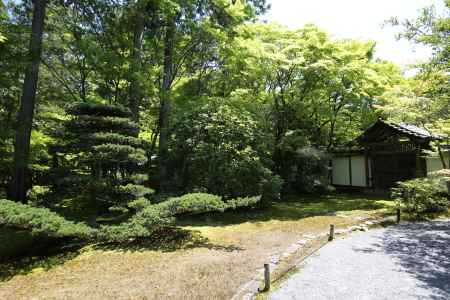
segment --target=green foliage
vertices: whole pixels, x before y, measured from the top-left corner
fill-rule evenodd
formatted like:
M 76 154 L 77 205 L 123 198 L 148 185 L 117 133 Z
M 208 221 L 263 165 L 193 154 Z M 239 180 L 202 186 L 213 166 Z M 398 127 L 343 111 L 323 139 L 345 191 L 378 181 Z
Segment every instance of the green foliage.
M 64 135 L 59 144 L 54 147 L 55 155 L 61 157 L 62 168 L 56 168 L 54 172 L 60 174 L 55 181 L 54 187 L 57 193 L 66 197 L 73 197 L 80 198 L 79 203 L 103 212 L 112 211 L 126 211 L 133 208 L 128 206 L 128 202 L 147 197 L 153 193 L 152 189 L 146 187 L 142 184 L 147 180 L 147 176 L 141 173 L 141 169 L 147 162 L 145 143 L 137 137 L 138 126 L 127 118 L 130 114 L 129 110 L 120 106 L 97 104 L 78 103 L 70 107 L 67 112 L 72 114 L 72 118 L 66 121 Z
M 76 117 L 66 123 L 66 129 L 73 134 L 87 134 L 101 132 L 115 132 L 124 134 L 132 136 L 136 136 L 138 132 L 138 126 L 127 118 L 108 116 L 77 115 L 75 115 Z
M 101 226 L 98 236 L 100 240 L 119 242 L 125 241 L 131 239 L 148 237 L 157 230 L 169 226 L 174 226 L 176 217 L 190 215 L 195 215 L 213 212 L 223 212 L 228 209 L 232 210 L 244 207 L 256 206 L 260 201 L 260 197 L 250 197 L 233 199 L 226 202 L 219 196 L 203 193 L 194 193 L 172 198 L 160 203 L 151 205 L 143 199 L 133 202 L 134 207 L 139 207 L 137 213 L 131 217 L 128 221 L 118 225 Z
M 304 147 L 300 148 L 297 148 L 295 152 L 291 153 L 290 159 L 288 161 L 289 169 L 291 173 L 288 174 L 289 182 L 289 187 L 296 192 L 316 193 L 328 190 L 327 189 L 328 181 L 329 156 L 324 152 L 312 147 Z
M 123 202 L 127 202 L 131 201 L 135 199 L 139 199 L 147 197 L 154 193 L 154 190 L 151 189 L 139 184 L 135 184 L 129 183 L 125 185 L 119 185 L 113 189 L 115 190 L 111 192 L 114 194 L 114 198 L 118 199 L 118 202 L 123 201 Z
M 445 69 L 449 67 L 450 61 L 450 0 L 443 0 L 443 10 L 439 11 L 434 5 L 421 9 L 420 14 L 416 19 L 403 20 L 399 20 L 395 17 L 387 22 L 395 26 L 401 25 L 405 30 L 399 34 L 398 38 L 404 38 L 413 42 L 431 47 L 433 51 L 433 56 L 432 63 Z
M 91 239 L 95 237 L 96 231 L 85 224 L 68 221 L 56 213 L 44 208 L 33 207 L 29 205 L 22 204 L 7 200 L 0 200 L 0 225 L 14 228 L 30 230 L 32 234 L 38 235 L 42 235 L 59 238 L 64 237 L 69 237 L 85 239 Z
M 177 215 L 190 214 L 199 214 L 207 212 L 212 212 L 216 211 L 223 212 L 226 207 L 220 196 L 213 195 L 204 193 L 194 193 L 190 194 L 187 194 L 180 197 L 171 198 L 158 205 L 164 210 L 166 210 L 173 216 Z
M 450 127 L 447 121 L 448 117 L 450 94 L 450 89 L 448 83 L 450 78 L 448 72 L 433 68 L 427 70 L 423 70 L 414 77 L 402 81 L 392 88 L 387 90 L 381 98 L 382 100 L 381 105 L 376 108 L 387 118 L 393 121 L 410 123 L 427 129 L 431 132 L 442 135 L 450 133 Z
M 428 213 L 442 212 L 448 210 L 449 206 L 449 196 L 446 184 L 447 183 L 440 178 L 420 178 L 398 183 L 398 187 L 392 189 L 392 197 L 402 205 L 403 205 L 406 211 L 414 214 L 418 217 L 422 217 Z
M 126 108 L 122 106 L 118 105 L 112 106 L 113 105 L 108 105 L 93 103 L 80 103 L 73 106 L 68 109 L 67 112 L 72 115 L 82 116 L 83 115 L 88 116 L 107 117 L 130 118 L 132 113 Z
M 450 129 L 448 121 L 449 115 L 450 91 L 450 75 L 449 71 L 450 67 L 450 0 L 444 0 L 441 11 L 434 5 L 421 9 L 418 17 L 414 19 L 400 20 L 396 17 L 388 21 L 391 25 L 401 26 L 403 30 L 398 37 L 429 47 L 433 52 L 430 60 L 413 66 L 418 73 L 414 77 L 403 81 L 392 89 L 387 90 L 381 111 L 394 120 L 404 121 L 424 127 L 438 134 L 450 134 Z
M 171 166 L 176 180 L 175 184 L 189 191 L 203 189 L 209 193 L 220 195 L 228 199 L 240 197 L 261 195 L 269 201 L 279 199 L 280 180 L 264 165 L 261 157 L 265 157 L 257 152 L 261 142 L 261 134 L 258 130 L 256 122 L 252 118 L 250 114 L 227 105 L 213 105 L 203 107 L 183 116 L 174 127 L 171 148 Z
M 84 161 L 92 163 L 100 161 L 104 164 L 125 164 L 144 165 L 147 161 L 146 153 L 143 149 L 139 149 L 131 146 L 126 145 L 108 144 L 100 144 L 92 147 L 90 153 L 86 155 Z
M 34 185 L 28 192 L 27 197 L 29 202 L 32 203 L 40 203 L 44 200 L 46 195 L 50 192 L 50 188 L 47 186 Z
M 120 242 L 132 239 L 149 237 L 155 231 L 168 226 L 174 226 L 176 217 L 188 215 L 194 215 L 212 212 L 222 212 L 228 209 L 234 210 L 239 208 L 257 206 L 261 197 L 254 197 L 238 198 L 223 202 L 221 197 L 203 193 L 194 193 L 168 199 L 158 204 L 151 204 L 146 198 L 140 198 L 130 202 L 130 206 L 137 211 L 129 220 L 117 225 L 103 225 L 98 229 L 94 229 L 83 223 L 78 223 L 67 220 L 58 214 L 46 208 L 35 207 L 6 200 L 0 200 L 0 225 L 29 231 L 34 235 L 39 235 L 58 238 L 68 237 L 89 240 Z
M 430 122 L 435 129 L 449 128 L 444 121 L 448 119 L 448 18 L 428 9 L 417 22 L 411 22 L 407 38 L 435 47 L 434 63 L 442 67 L 422 73 L 411 81 L 405 80 L 395 64 L 374 59 L 375 43 L 370 41 L 334 39 L 311 23 L 297 30 L 257 21 L 257 16 L 268 9 L 266 0 L 231 1 L 225 0 L 188 1 L 165 0 L 161 1 L 76 1 L 62 5 L 57 1 L 48 1 L 42 61 L 30 149 L 30 180 L 35 186 L 29 193 L 30 202 L 37 204 L 51 203 L 62 210 L 77 211 L 82 219 L 101 214 L 106 219 L 127 219 L 121 225 L 103 225 L 100 236 L 103 240 L 120 240 L 147 236 L 162 226 L 171 226 L 175 215 L 234 209 L 244 206 L 264 206 L 280 198 L 281 191 L 312 192 L 326 189 L 327 158 L 319 149 L 330 149 L 353 140 L 361 130 L 381 114 L 413 119 L 415 123 Z M 16 115 L 21 93 L 25 62 L 23 54 L 29 43 L 30 1 L 8 1 L 8 6 L 0 14 L 0 142 L 0 184 L 5 187 L 10 176 Z M 197 193 L 171 199 L 155 205 L 150 196 L 154 192 L 147 186 L 158 181 L 154 175 L 162 165 L 171 181 L 161 183 L 171 187 L 174 194 L 204 191 L 218 196 Z M 168 149 L 158 149 L 157 144 L 162 138 L 167 133 Z M 130 109 L 138 109 L 139 123 L 131 121 Z M 50 186 L 53 202 L 41 201 L 49 196 L 45 186 Z M 140 19 L 143 32 L 135 32 Z M 423 35 L 412 27 L 431 33 Z M 133 107 L 135 96 L 141 101 Z
M 105 241 L 123 242 L 124 241 L 137 238 L 144 238 L 150 236 L 152 233 L 161 228 L 172 225 L 174 221 L 167 210 L 163 209 L 157 205 L 150 205 L 143 208 L 134 215 L 127 221 L 118 225 L 111 225 L 103 226 L 99 229 L 98 238 Z
M 173 181 L 164 183 L 178 192 L 205 191 L 223 196 L 227 199 L 265 194 L 264 199 L 277 199 L 282 178 L 289 186 L 292 172 L 284 173 L 295 160 L 306 175 L 309 166 L 302 167 L 295 149 L 286 149 L 290 132 L 297 132 L 302 147 L 332 147 L 352 140 L 367 123 L 378 116 L 371 108 L 377 97 L 401 75 L 393 64 L 374 60 L 374 42 L 332 39 L 326 32 L 310 24 L 299 30 L 291 30 L 279 25 L 257 22 L 257 16 L 269 9 L 265 0 L 233 1 L 192 1 L 167 0 L 161 1 L 84 1 L 66 5 L 55 2 L 48 2 L 42 65 L 33 134 L 37 142 L 31 152 L 35 184 L 47 185 L 46 177 L 71 183 L 72 194 L 89 180 L 74 180 L 78 176 L 105 177 L 112 178 L 124 171 L 125 178 L 143 172 L 157 174 L 156 159 L 147 163 L 145 156 L 157 153 L 162 129 L 161 100 L 167 100 L 169 124 L 174 124 L 168 154 L 160 155 L 160 163 L 170 168 Z M 0 47 L 5 59 L 1 61 L 0 92 L 0 125 L 9 131 L 0 137 L 0 179 L 4 185 L 8 179 L 14 132 L 14 118 L 20 97 L 24 49 L 28 46 L 29 3 L 12 1 L 1 16 L 2 33 L 7 39 Z M 139 124 L 130 121 L 134 82 L 139 86 Z M 59 163 L 53 177 L 46 176 L 55 152 Z M 133 38 L 139 20 L 143 21 L 142 38 Z M 176 29 L 171 39 L 167 39 L 171 23 Z M 215 106 L 220 101 L 222 108 L 198 109 L 203 106 Z M 73 102 L 78 103 L 63 113 L 62 108 Z M 124 185 L 137 182 L 120 180 L 114 184 Z M 47 150 L 49 144 L 55 144 L 50 154 Z M 135 49 L 137 39 L 144 46 Z M 138 139 L 138 131 L 148 142 Z M 150 178 L 152 183 L 158 183 L 157 178 Z M 57 141 L 44 139 L 51 136 Z
M 86 138 L 82 137 L 84 142 L 88 143 L 90 142 L 95 145 L 104 144 L 115 144 L 126 145 L 134 147 L 141 147 L 145 146 L 144 141 L 138 138 L 131 136 L 126 136 L 116 133 L 109 132 L 107 133 L 103 133 L 95 133 L 91 135 L 86 136 Z
M 245 207 L 247 208 L 250 207 L 260 206 L 262 202 L 261 197 L 257 196 L 255 197 L 248 197 L 232 199 L 227 201 L 226 204 L 226 209 L 234 210 L 237 209 Z
M 317 146 L 322 145 L 330 148 L 336 145 L 350 141 L 358 135 L 359 129 L 377 118 L 370 107 L 383 92 L 389 86 L 401 77 L 400 70 L 391 63 L 373 60 L 374 43 L 355 40 L 333 40 L 324 32 L 310 23 L 300 30 L 289 30 L 279 25 L 258 23 L 242 26 L 237 29 L 240 35 L 227 50 L 226 54 L 231 56 L 228 60 L 226 78 L 220 78 L 227 82 L 228 93 L 238 90 L 248 90 L 249 98 L 260 105 L 270 103 L 271 114 L 263 116 L 271 127 L 277 148 L 288 132 L 299 130 L 303 131 L 308 139 Z M 275 154 L 275 163 L 281 165 L 282 156 Z

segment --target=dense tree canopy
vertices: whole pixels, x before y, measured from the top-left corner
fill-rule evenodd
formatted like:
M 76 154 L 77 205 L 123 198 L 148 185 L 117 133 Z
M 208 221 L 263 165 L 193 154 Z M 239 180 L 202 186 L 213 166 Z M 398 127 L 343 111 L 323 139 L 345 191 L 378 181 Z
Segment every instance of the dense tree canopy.
M 442 15 L 433 8 L 425 8 L 417 20 L 398 21 L 394 19 L 391 23 L 405 25 L 402 37 L 433 47 L 433 59 L 420 65 L 416 76 L 406 79 L 396 64 L 375 58 L 376 44 L 372 41 L 335 39 L 312 23 L 294 31 L 277 24 L 259 22 L 259 16 L 270 8 L 265 0 L 150 0 L 28 1 L 5 1 L 0 8 L 0 185 L 15 200 L 28 201 L 66 215 L 89 208 L 89 213 L 77 218 L 92 221 L 99 229 L 98 236 L 146 236 L 157 223 L 170 224 L 170 219 L 185 207 L 191 212 L 219 211 L 258 203 L 268 204 L 291 192 L 327 191 L 328 186 L 327 151 L 352 142 L 360 131 L 381 116 L 422 125 L 432 130 L 449 132 L 449 0 Z M 104 228 L 94 220 L 101 215 L 113 218 L 114 227 Z M 211 193 L 179 198 L 169 198 L 192 192 Z M 37 210 L 36 214 L 48 216 L 47 210 Z M 8 204 L 10 208 L 22 210 L 22 206 Z M 55 217 L 58 224 L 67 224 Z

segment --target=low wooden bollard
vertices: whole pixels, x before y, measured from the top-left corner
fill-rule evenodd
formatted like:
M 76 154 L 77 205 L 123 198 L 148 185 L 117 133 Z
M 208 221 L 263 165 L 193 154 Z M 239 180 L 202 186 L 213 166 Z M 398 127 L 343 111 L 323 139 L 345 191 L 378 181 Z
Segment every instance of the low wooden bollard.
M 335 227 L 334 224 L 331 224 L 330 227 L 330 231 L 328 241 L 332 241 L 334 238 L 334 231 Z
M 396 222 L 399 223 L 400 223 L 401 217 L 401 209 L 399 208 L 397 208 L 396 215 Z
M 265 265 L 264 263 L 264 281 L 265 285 L 263 291 L 265 292 L 270 290 L 270 266 L 267 262 Z

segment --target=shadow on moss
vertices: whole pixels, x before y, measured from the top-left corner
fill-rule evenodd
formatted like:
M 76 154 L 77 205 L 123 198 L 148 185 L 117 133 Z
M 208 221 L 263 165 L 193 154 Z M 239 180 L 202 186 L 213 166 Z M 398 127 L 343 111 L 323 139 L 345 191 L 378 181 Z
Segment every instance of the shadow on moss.
M 70 260 L 74 258 L 80 254 L 80 249 L 77 250 L 65 251 L 62 253 L 55 254 L 47 256 L 40 256 L 26 257 L 16 260 L 7 261 L 0 264 L 0 282 L 9 280 L 17 275 L 25 275 L 37 272 L 47 271 L 48 270 L 59 265 L 61 265 Z
M 39 256 L 25 257 L 11 260 L 0 263 L 0 282 L 9 280 L 17 275 L 25 275 L 37 272 L 47 271 L 51 269 L 75 258 L 83 252 L 89 249 L 108 251 L 138 252 L 147 251 L 153 251 L 172 252 L 185 249 L 204 248 L 228 252 L 240 251 L 245 250 L 239 246 L 231 245 L 224 245 L 212 243 L 198 231 L 190 231 L 178 228 L 167 228 L 157 232 L 149 238 L 143 239 L 138 239 L 123 243 L 101 243 L 88 245 L 86 244 L 66 244 L 53 247 L 47 250 L 49 254 Z
M 175 228 L 165 228 L 154 233 L 150 238 L 144 239 L 138 239 L 123 243 L 102 243 L 93 245 L 93 249 L 100 250 L 129 251 L 133 252 L 140 251 L 146 251 L 150 250 L 154 251 L 171 252 L 182 250 L 197 248 L 205 248 L 229 252 L 240 251 L 244 250 L 243 248 L 233 245 L 223 245 L 212 243 L 198 231 L 192 231 L 174 227 Z

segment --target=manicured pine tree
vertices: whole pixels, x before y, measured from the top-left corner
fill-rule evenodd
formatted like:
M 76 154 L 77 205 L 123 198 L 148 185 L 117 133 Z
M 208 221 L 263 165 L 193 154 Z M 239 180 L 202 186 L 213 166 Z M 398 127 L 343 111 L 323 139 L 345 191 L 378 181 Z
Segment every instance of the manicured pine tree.
M 154 192 L 142 184 L 147 180 L 146 175 L 141 173 L 142 167 L 147 161 L 144 141 L 138 138 L 138 125 L 131 120 L 131 112 L 126 107 L 100 104 L 81 103 L 71 106 L 67 111 L 71 118 L 64 123 L 64 132 L 59 144 L 52 149 L 56 156 L 65 159 L 55 159 L 58 170 L 66 170 L 57 177 L 55 187 L 56 191 L 77 200 L 72 202 L 75 206 L 92 209 L 97 213 L 104 213 L 113 209 L 126 210 L 131 208 L 138 203 L 147 202 L 145 197 Z

